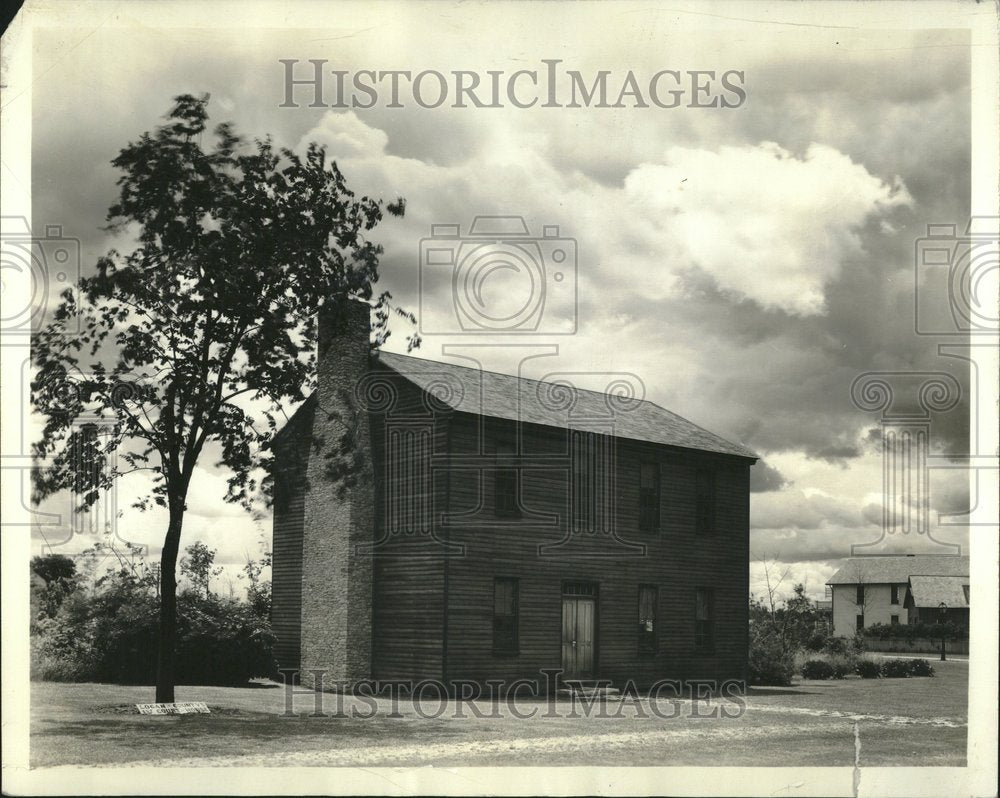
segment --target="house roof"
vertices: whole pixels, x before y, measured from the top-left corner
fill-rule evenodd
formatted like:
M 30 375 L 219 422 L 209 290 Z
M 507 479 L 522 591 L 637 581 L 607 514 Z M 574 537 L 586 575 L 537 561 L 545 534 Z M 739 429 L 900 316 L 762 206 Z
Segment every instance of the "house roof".
M 970 606 L 966 596 L 964 586 L 968 584 L 968 576 L 944 576 L 914 575 L 909 579 L 910 592 L 914 606 L 918 608 L 939 607 L 943 602 L 949 608 L 966 608 Z
M 666 445 L 756 459 L 757 455 L 748 448 L 725 439 L 649 401 L 620 398 L 610 394 L 573 387 L 560 382 L 547 382 L 380 351 L 379 361 L 423 390 L 432 394 L 456 411 L 554 427 L 595 431 L 603 423 L 611 422 L 614 436 Z
M 826 584 L 855 584 L 905 583 L 914 574 L 934 576 L 967 576 L 969 572 L 969 556 L 919 555 L 902 556 L 873 556 L 848 558 L 837 572 L 828 580 Z

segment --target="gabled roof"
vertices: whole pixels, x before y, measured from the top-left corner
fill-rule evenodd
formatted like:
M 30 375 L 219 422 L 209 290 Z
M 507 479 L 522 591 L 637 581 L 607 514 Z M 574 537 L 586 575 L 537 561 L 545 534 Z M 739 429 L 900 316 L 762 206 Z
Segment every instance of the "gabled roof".
M 920 555 L 910 556 L 901 556 L 873 556 L 848 558 L 840 569 L 828 580 L 826 584 L 855 584 L 906 583 L 913 574 L 936 576 L 967 576 L 969 572 L 969 556 Z
M 438 396 L 452 409 L 461 412 L 567 429 L 596 430 L 595 422 L 610 421 L 617 437 L 754 459 L 758 456 L 748 448 L 720 437 L 649 401 L 619 398 L 605 393 L 570 387 L 556 382 L 546 382 L 381 351 L 379 361 L 423 390 Z
M 969 581 L 968 576 L 940 576 L 914 575 L 909 579 L 910 593 L 914 607 L 919 608 L 938 608 L 943 602 L 949 609 L 970 607 L 969 602 L 966 597 L 965 587 Z

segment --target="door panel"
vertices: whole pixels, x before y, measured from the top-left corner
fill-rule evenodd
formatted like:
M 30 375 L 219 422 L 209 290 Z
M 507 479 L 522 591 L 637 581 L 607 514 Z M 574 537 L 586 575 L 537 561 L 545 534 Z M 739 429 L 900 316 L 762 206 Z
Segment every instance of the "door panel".
M 594 653 L 594 601 L 590 598 L 564 597 L 562 603 L 562 667 L 566 678 L 592 677 L 593 673 Z
M 594 602 L 590 599 L 577 599 L 577 667 L 581 676 L 591 676 L 593 672 L 593 641 L 594 619 Z
M 574 675 L 576 668 L 575 638 L 576 618 L 576 603 L 574 599 L 564 598 L 562 602 L 562 668 L 566 676 Z

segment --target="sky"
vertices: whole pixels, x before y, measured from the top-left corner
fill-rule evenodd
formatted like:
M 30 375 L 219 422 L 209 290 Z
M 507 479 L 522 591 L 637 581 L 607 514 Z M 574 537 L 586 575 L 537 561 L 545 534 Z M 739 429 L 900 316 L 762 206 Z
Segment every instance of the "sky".
M 880 416 L 851 404 L 851 383 L 865 371 L 946 372 L 964 389 L 957 407 L 930 416 L 932 450 L 956 455 L 968 451 L 969 376 L 962 360 L 938 354 L 938 339 L 915 333 L 914 301 L 921 290 L 939 324 L 948 324 L 947 296 L 915 274 L 914 247 L 928 224 L 965 224 L 970 213 L 970 63 L 967 33 L 768 25 L 692 31 L 690 18 L 647 5 L 582 6 L 571 18 L 548 6 L 458 6 L 436 5 L 379 14 L 351 4 L 335 24 L 290 30 L 177 27 L 124 30 L 108 25 L 36 33 L 32 102 L 33 224 L 61 224 L 65 235 L 80 239 L 82 272 L 118 241 L 101 229 L 117 191 L 111 160 L 126 143 L 159 124 L 177 93 L 209 93 L 212 122 L 233 121 L 240 132 L 300 151 L 310 142 L 324 144 L 356 193 L 408 201 L 404 219 L 387 218 L 374 232 L 384 249 L 380 284 L 434 332 L 454 327 L 454 286 L 421 260 L 421 243 L 437 224 L 459 224 L 465 234 L 475 216 L 521 216 L 534 236 L 553 225 L 576 248 L 562 285 L 549 284 L 542 332 L 533 336 L 425 334 L 417 356 L 443 360 L 442 347 L 478 344 L 484 368 L 514 373 L 525 356 L 547 347 L 556 353 L 525 364 L 523 374 L 576 371 L 587 388 L 621 372 L 639 376 L 644 397 L 761 454 L 751 482 L 751 588 L 762 591 L 764 559 L 789 572 L 782 590 L 802 581 L 814 598 L 853 544 L 880 542 L 883 494 Z M 746 98 L 738 107 L 464 108 L 389 107 L 385 94 L 373 108 L 311 108 L 309 90 L 296 93 L 299 108 L 284 107 L 284 68 L 278 59 L 296 59 L 305 75 L 308 59 L 325 59 L 329 70 L 490 71 L 544 70 L 543 58 L 589 77 L 609 69 L 615 92 L 630 69 L 641 85 L 661 70 L 741 71 Z M 193 483 L 183 545 L 200 538 L 217 550 L 228 580 L 270 534 L 270 524 L 222 502 L 225 475 L 205 458 Z M 937 526 L 937 513 L 961 512 L 969 503 L 967 475 L 958 469 L 931 473 L 930 510 L 936 540 L 967 545 L 965 528 Z M 158 514 L 125 511 L 114 527 L 119 537 L 157 549 L 166 523 Z M 65 523 L 38 518 L 32 536 L 38 550 L 76 551 L 91 541 L 86 534 L 66 540 Z M 501 273 L 486 284 L 486 302 L 515 300 L 524 275 Z M 949 552 L 925 537 L 896 535 L 869 550 Z M 119 508 L 150 487 L 139 474 L 118 486 Z M 405 352 L 406 326 L 399 326 L 386 348 Z

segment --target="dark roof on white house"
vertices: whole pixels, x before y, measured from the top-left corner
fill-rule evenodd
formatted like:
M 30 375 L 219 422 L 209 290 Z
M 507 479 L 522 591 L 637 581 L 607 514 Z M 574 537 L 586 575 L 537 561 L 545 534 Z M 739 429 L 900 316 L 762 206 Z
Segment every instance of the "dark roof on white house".
M 868 584 L 906 583 L 912 575 L 941 576 L 969 576 L 969 556 L 920 555 L 902 556 L 873 556 L 848 558 L 840 569 L 828 580 L 826 584 L 857 584 L 861 582 Z
M 595 430 L 594 422 L 604 419 L 612 422 L 615 437 L 756 459 L 757 455 L 747 447 L 729 441 L 649 401 L 620 398 L 610 394 L 573 387 L 556 382 L 547 382 L 380 351 L 379 361 L 423 390 L 441 398 L 444 403 L 456 411 L 567 429 Z
M 969 602 L 966 596 L 966 587 L 969 583 L 969 576 L 942 576 L 912 575 L 909 580 L 910 592 L 914 606 L 918 608 L 938 608 L 943 602 L 949 608 L 966 608 L 970 606 Z

